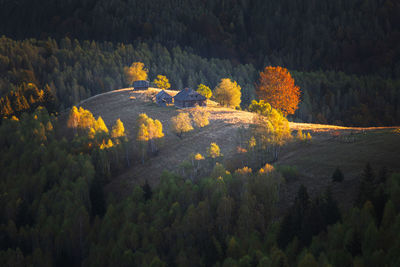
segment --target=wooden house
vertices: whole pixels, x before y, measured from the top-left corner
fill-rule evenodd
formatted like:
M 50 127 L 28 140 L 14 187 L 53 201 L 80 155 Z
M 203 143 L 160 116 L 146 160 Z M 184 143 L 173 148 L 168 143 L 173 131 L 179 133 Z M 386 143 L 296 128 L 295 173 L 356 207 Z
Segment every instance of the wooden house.
M 173 103 L 173 97 L 163 90 L 162 90 L 155 96 L 156 102 L 159 106 L 166 106 Z
M 133 83 L 133 86 L 134 90 L 148 90 L 150 84 L 149 81 L 143 80 L 138 80 Z
M 187 88 L 185 88 L 177 94 L 174 98 L 174 103 L 176 107 L 182 108 L 189 107 L 202 106 L 206 106 L 206 98 L 202 95 L 191 89 Z

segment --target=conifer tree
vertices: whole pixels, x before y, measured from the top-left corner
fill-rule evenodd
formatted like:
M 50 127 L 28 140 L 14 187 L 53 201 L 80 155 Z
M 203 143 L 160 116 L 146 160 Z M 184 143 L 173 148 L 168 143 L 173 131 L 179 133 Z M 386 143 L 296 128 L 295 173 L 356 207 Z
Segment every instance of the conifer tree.
M 362 207 L 367 200 L 372 200 L 373 198 L 374 188 L 374 184 L 375 176 L 371 166 L 369 162 L 367 162 L 363 171 L 361 178 L 357 200 L 358 206 Z

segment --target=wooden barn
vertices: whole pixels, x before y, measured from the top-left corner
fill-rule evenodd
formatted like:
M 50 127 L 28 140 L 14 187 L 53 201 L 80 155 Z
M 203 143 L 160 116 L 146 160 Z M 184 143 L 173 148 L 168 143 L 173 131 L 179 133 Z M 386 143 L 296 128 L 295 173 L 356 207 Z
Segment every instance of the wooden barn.
M 206 98 L 202 95 L 191 89 L 187 88 L 185 88 L 177 94 L 174 98 L 174 103 L 176 107 L 185 108 L 185 107 L 206 106 Z
M 155 96 L 156 100 L 156 103 L 160 106 L 166 106 L 173 103 L 173 97 L 163 90 L 162 90 Z
M 148 90 L 149 86 L 149 81 L 142 80 L 138 80 L 133 83 L 134 90 Z

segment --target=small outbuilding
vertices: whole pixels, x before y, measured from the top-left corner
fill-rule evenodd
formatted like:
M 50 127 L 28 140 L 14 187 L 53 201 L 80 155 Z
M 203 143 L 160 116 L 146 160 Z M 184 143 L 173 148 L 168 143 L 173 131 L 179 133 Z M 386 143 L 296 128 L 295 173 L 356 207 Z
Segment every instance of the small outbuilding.
M 148 90 L 150 84 L 149 81 L 143 80 L 138 80 L 133 83 L 133 86 L 134 90 Z
M 167 106 L 168 104 L 172 104 L 173 100 L 173 97 L 163 90 L 162 90 L 155 96 L 156 100 L 156 103 L 160 106 Z
M 206 106 L 206 99 L 204 96 L 193 90 L 188 88 L 185 88 L 176 95 L 175 95 L 174 99 L 174 103 L 176 107 L 182 108 L 189 107 L 202 106 Z

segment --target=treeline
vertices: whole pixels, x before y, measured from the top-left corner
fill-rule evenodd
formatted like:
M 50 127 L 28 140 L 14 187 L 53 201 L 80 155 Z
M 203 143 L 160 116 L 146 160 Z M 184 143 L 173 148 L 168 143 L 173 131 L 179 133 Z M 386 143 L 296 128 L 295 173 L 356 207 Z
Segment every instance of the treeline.
M 115 45 L 111 43 L 71 40 L 67 38 L 63 39 L 58 42 L 52 39 L 41 41 L 32 39 L 23 41 L 15 41 L 5 37 L 0 37 L 0 92 L 3 96 L 24 82 L 33 83 L 39 87 L 43 87 L 47 84 L 55 93 L 60 102 L 61 109 L 67 108 L 93 95 L 129 86 L 124 76 L 124 67 L 129 66 L 136 61 L 143 62 L 149 70 L 149 80 L 153 80 L 159 74 L 167 75 L 173 89 L 180 90 L 186 87 L 197 88 L 197 84 L 204 83 L 213 88 L 218 84 L 221 78 L 229 77 L 237 81 L 243 88 L 243 100 L 248 102 L 252 99 L 253 95 L 256 72 L 252 65 L 233 65 L 229 60 L 211 59 L 206 59 L 177 47 L 169 50 L 158 44 L 150 46 L 144 43 L 138 44 L 137 46 L 120 44 Z
M 294 117 L 302 121 L 307 122 L 326 123 L 339 125 L 366 126 L 396 125 L 400 123 L 400 84 L 400 80 L 384 79 L 378 76 L 363 76 L 349 75 L 342 72 L 327 71 L 311 72 L 306 73 L 293 71 L 292 74 L 296 82 L 300 87 L 302 91 L 301 101 Z
M 61 110 L 67 108 L 92 95 L 128 86 L 124 76 L 124 67 L 129 66 L 135 61 L 142 61 L 149 70 L 149 81 L 161 74 L 167 75 L 173 89 L 181 89 L 185 87 L 197 88 L 198 84 L 204 84 L 214 89 L 222 78 L 230 77 L 241 86 L 241 107 L 246 108 L 255 97 L 255 83 L 259 77 L 254 65 L 233 64 L 230 60 L 206 59 L 178 47 L 169 50 L 158 44 L 152 46 L 142 43 L 136 46 L 90 41 L 81 42 L 65 38 L 58 42 L 52 39 L 41 41 L 35 40 L 15 41 L 5 37 L 0 37 L 0 91 L 3 98 L 11 91 L 17 92 L 30 82 L 39 88 L 46 88 L 55 95 Z M 379 76 L 363 76 L 349 75 L 342 72 L 327 71 L 311 72 L 293 72 L 293 76 L 302 93 L 300 107 L 293 118 L 307 122 L 330 123 L 361 126 L 372 125 L 397 125 L 400 121 L 400 94 L 397 89 L 400 85 L 400 80 L 384 79 Z M 5 98 L 1 104 L 1 110 L 4 109 Z M 3 112 L 2 117 L 9 113 Z
M 202 0 L 188 1 L 176 0 L 160 1 L 154 0 L 144 1 L 132 0 L 94 1 L 90 0 L 52 1 L 41 0 L 36 2 L 25 1 L 3 1 L 0 13 L 0 33 L 19 39 L 35 37 L 43 39 L 50 37 L 60 39 L 66 36 L 83 40 L 92 40 L 130 43 L 137 42 L 145 42 L 151 45 L 158 43 L 171 49 L 176 46 L 189 47 L 196 53 L 206 57 L 222 57 L 246 63 L 253 63 L 259 69 L 267 65 L 280 66 L 301 71 L 332 70 L 360 74 L 379 74 L 385 77 L 400 77 L 400 65 L 399 57 L 400 5 L 398 1 L 369 0 L 336 0 L 327 2 L 286 0 L 282 1 L 248 0 L 234 1 Z
M 373 266 L 380 265 L 397 266 L 399 262 L 400 192 L 400 178 L 398 174 L 389 175 L 384 169 L 378 175 L 368 164 L 363 172 L 356 206 L 348 212 L 341 213 L 329 192 L 312 199 L 308 196 L 306 188 L 301 187 L 294 204 L 282 221 L 278 220 L 277 202 L 285 182 L 280 172 L 270 165 L 254 171 L 247 167 L 229 173 L 222 164 L 216 164 L 207 176 L 193 181 L 168 172 L 163 173 L 159 185 L 152 188 L 147 184 L 134 187 L 130 194 L 117 202 L 112 195 L 106 195 L 102 189 L 105 183 L 114 177 L 112 169 L 124 153 L 123 144 L 125 138 L 120 123 L 116 123 L 109 136 L 100 118 L 94 120 L 84 109 L 78 110 L 77 135 L 71 139 L 60 135 L 60 123 L 54 116 L 49 116 L 44 108 L 39 108 L 32 115 L 24 114 L 20 120 L 14 118 L 4 120 L 0 127 L 0 147 L 2 156 L 0 162 L 0 265 L 5 266 L 111 266 L 290 266 L 321 266 L 329 264 L 336 266 L 347 266 L 356 265 Z M 100 137 L 112 138 L 113 145 L 108 147 L 92 141 Z M 93 144 L 89 150 L 85 142 L 77 143 L 76 138 L 87 135 L 86 140 Z M 85 149 L 77 150 L 80 145 Z
M 27 112 L 31 113 L 35 110 L 40 106 L 45 107 L 49 112 L 54 113 L 58 111 L 58 102 L 51 88 L 47 84 L 43 89 L 39 90 L 35 84 L 31 83 L 24 83 L 17 87 L 15 91 L 11 91 L 3 97 L 0 98 L 0 120 L 3 118 L 10 118 L 14 116 L 19 117 L 22 113 Z

